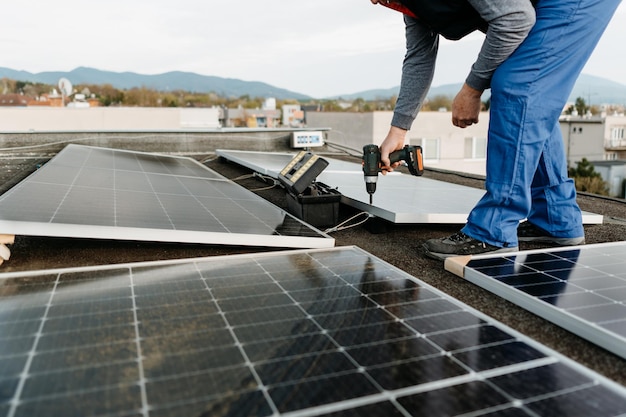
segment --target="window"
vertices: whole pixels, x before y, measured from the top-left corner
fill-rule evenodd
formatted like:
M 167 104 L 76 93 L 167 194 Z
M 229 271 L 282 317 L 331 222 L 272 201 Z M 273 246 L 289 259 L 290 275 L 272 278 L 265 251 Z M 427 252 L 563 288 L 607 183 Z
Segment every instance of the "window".
M 465 159 L 486 159 L 487 138 L 468 137 L 470 138 L 465 138 L 465 150 L 464 155 Z
M 411 145 L 421 146 L 423 154 L 424 161 L 434 162 L 440 160 L 440 142 L 439 138 L 429 139 L 431 138 L 421 138 L 419 139 L 411 139 L 410 141 Z
M 613 127 L 611 130 L 611 139 L 614 140 L 620 140 L 624 139 L 625 135 L 625 129 L 622 125 L 617 127 Z

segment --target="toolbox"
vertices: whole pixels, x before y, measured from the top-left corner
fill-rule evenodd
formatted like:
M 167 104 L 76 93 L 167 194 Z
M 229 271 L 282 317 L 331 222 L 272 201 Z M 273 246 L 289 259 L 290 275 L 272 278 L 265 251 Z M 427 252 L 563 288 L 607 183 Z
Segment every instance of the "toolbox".
M 287 193 L 287 202 L 288 210 L 291 214 L 316 227 L 327 227 L 334 226 L 338 223 L 339 211 L 339 207 L 341 196 L 340 192 L 320 182 L 314 182 L 299 194 Z

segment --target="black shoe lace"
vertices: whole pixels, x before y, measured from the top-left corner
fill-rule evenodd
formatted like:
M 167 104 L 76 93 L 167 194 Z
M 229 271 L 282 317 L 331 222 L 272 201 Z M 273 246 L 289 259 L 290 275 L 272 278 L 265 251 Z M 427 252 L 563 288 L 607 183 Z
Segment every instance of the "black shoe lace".
M 468 239 L 468 236 L 466 235 L 462 232 L 458 232 L 447 238 L 451 241 L 456 242 L 462 242 Z

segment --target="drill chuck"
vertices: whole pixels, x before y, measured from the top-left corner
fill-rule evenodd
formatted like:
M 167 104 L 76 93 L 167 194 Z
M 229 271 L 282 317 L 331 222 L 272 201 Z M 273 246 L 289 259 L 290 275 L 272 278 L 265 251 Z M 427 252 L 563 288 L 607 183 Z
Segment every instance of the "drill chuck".
M 374 194 L 376 190 L 376 188 L 378 176 L 373 176 L 365 175 L 364 177 L 366 188 L 367 193 L 370 194 Z

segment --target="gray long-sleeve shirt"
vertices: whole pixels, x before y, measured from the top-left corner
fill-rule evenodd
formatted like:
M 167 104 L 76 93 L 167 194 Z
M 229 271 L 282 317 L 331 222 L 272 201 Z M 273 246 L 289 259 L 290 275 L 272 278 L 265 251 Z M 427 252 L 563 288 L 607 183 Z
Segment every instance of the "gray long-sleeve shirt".
M 480 91 L 489 88 L 492 75 L 498 66 L 510 56 L 526 37 L 535 22 L 535 10 L 530 0 L 509 0 L 498 2 L 491 0 L 467 0 L 488 24 L 488 29 L 480 52 L 465 81 L 471 87 Z M 391 125 L 407 130 L 410 128 L 422 105 L 432 82 L 438 48 L 439 36 L 428 27 L 427 22 L 405 16 L 406 32 L 406 53 L 403 64 L 401 86 Z

